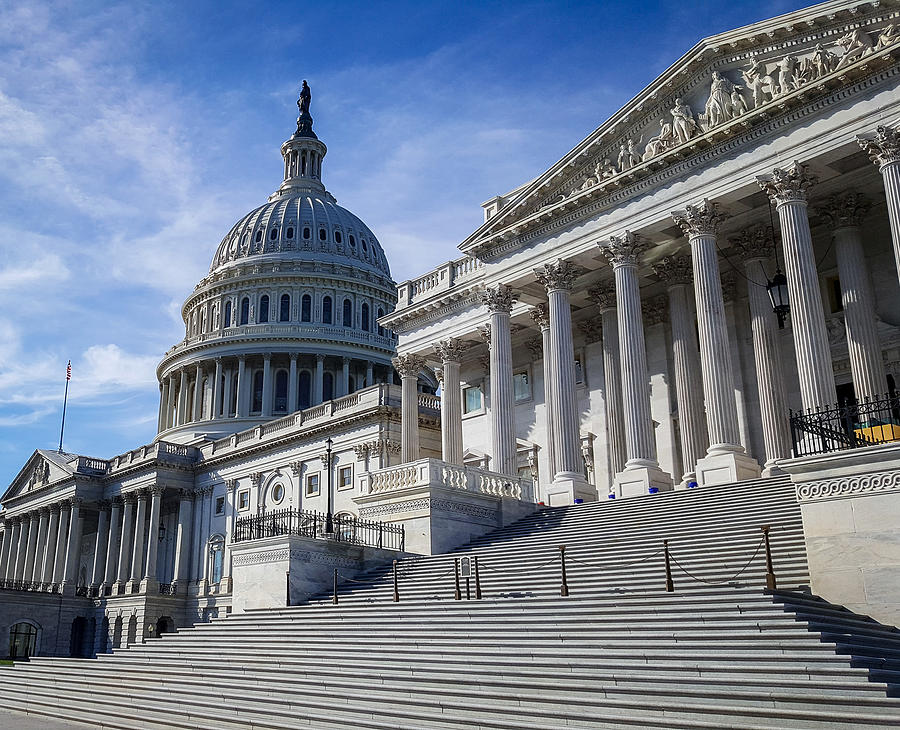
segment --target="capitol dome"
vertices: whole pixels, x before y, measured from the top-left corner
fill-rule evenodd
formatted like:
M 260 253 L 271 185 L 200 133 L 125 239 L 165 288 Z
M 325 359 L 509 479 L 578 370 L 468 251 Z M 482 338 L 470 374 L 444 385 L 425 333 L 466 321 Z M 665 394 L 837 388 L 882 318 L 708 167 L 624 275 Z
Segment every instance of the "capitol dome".
M 280 146 L 284 164 L 283 181 L 267 202 L 242 217 L 223 238 L 212 259 L 208 275 L 199 282 L 182 307 L 186 337 L 167 352 L 156 370 L 160 385 L 159 439 L 191 443 L 220 437 L 380 382 L 392 382 L 395 338 L 376 321 L 395 308 L 396 290 L 385 255 L 375 235 L 357 216 L 340 206 L 321 181 L 322 163 L 328 148 L 313 132 L 309 89 L 305 81 L 300 97 L 296 132 Z

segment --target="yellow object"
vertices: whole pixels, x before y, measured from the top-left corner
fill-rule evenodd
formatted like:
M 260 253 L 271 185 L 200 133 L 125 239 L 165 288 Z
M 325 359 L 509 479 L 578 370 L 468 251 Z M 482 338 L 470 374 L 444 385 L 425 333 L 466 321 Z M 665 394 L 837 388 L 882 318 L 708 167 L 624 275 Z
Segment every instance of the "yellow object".
M 900 425 L 889 423 L 884 423 L 854 430 L 856 436 L 861 440 L 876 443 L 885 443 L 900 440 Z

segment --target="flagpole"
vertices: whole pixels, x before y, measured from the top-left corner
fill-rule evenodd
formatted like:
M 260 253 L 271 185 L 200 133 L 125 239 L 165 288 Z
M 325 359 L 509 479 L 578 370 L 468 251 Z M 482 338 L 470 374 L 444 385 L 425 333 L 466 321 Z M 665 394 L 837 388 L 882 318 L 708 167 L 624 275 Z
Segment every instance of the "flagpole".
M 71 375 L 71 361 L 69 361 L 67 367 L 66 382 L 65 386 L 63 410 L 62 411 L 62 418 L 58 453 L 63 453 L 63 438 L 65 422 L 68 386 Z

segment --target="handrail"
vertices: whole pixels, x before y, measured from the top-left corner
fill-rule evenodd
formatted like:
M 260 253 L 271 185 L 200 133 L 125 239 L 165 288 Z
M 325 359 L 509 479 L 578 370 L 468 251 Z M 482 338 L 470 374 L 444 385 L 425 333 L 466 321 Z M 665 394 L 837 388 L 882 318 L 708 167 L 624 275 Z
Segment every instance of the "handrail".
M 900 440 L 900 396 L 889 394 L 878 398 L 865 398 L 857 402 L 850 402 L 814 410 L 790 412 L 790 425 L 793 449 L 793 455 L 797 457 L 881 444 Z

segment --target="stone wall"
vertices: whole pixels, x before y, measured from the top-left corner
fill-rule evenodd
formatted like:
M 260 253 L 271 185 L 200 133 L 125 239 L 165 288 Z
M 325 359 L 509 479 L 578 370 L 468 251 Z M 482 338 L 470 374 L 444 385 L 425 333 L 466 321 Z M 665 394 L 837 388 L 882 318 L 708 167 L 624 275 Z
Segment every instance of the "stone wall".
M 37 630 L 37 642 L 34 656 L 70 656 L 89 653 L 92 642 L 92 619 L 96 620 L 92 603 L 86 599 L 56 594 L 0 590 L 0 657 L 6 657 L 9 652 L 10 630 L 17 623 L 24 622 L 33 625 Z M 82 628 L 75 633 L 76 646 L 72 646 L 73 636 L 73 624 L 79 616 L 83 621 Z

